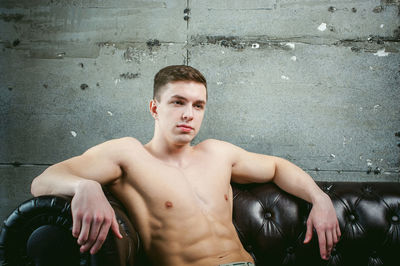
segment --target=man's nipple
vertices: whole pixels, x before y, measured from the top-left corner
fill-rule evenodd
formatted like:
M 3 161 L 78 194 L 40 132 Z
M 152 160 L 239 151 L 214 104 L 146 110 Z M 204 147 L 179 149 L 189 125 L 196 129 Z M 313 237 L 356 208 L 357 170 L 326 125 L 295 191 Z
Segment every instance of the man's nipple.
M 228 198 L 227 194 L 224 194 L 224 197 L 227 202 L 228 200 Z
M 172 202 L 168 201 L 165 202 L 165 207 L 168 209 L 173 207 L 173 206 Z

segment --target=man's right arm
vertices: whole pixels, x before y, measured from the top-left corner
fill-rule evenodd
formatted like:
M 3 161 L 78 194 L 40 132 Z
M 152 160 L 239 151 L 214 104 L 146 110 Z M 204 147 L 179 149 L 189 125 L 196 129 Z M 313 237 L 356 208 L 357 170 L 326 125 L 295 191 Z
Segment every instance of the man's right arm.
M 81 155 L 56 164 L 48 168 L 40 175 L 33 180 L 31 187 L 31 192 L 34 196 L 47 195 L 64 195 L 73 196 L 71 207 L 73 219 L 73 227 L 72 232 L 74 237 L 78 238 L 78 244 L 81 245 L 81 252 L 89 251 L 93 254 L 97 252 L 101 247 L 108 233 L 110 227 L 117 237 L 122 238 L 114 212 L 102 190 L 101 185 L 116 183 L 122 175 L 122 166 L 127 153 L 137 141 L 130 138 L 122 138 L 124 139 L 111 140 L 93 147 Z

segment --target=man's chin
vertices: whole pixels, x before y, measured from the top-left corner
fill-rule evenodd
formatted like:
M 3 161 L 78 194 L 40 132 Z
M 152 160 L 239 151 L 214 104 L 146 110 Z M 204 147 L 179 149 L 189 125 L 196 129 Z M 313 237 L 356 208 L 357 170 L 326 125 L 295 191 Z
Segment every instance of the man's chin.
M 195 136 L 187 134 L 188 135 L 181 135 L 175 138 L 175 143 L 178 145 L 183 145 L 190 144 L 194 138 Z

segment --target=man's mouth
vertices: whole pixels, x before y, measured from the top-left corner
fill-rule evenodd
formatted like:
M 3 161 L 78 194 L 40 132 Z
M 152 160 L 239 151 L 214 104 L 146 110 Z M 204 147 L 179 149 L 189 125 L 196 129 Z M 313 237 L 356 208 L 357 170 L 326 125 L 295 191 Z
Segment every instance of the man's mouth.
M 195 128 L 190 127 L 192 126 L 186 125 L 178 125 L 177 127 L 183 131 L 184 132 L 189 132 L 193 130 Z

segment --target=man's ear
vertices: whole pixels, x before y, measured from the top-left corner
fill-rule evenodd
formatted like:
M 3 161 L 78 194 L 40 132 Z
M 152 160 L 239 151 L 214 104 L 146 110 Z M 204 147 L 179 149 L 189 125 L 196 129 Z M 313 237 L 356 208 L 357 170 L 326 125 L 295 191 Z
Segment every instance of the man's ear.
M 149 106 L 151 114 L 156 120 L 157 118 L 157 114 L 158 116 L 157 110 L 158 112 L 157 108 L 158 110 L 158 104 L 157 100 L 153 99 L 150 102 L 150 106 Z

